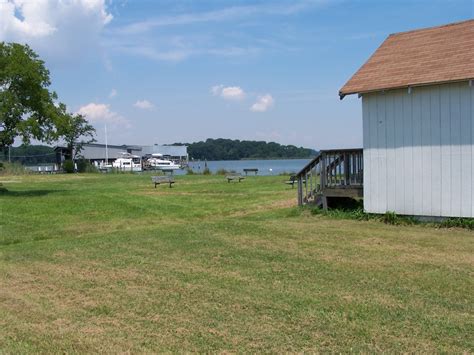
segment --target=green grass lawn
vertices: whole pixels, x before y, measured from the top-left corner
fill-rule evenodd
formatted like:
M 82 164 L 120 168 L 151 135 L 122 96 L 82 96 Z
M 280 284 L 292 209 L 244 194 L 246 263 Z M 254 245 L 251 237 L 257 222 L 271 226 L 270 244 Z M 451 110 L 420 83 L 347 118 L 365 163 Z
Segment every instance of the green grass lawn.
M 464 229 L 438 229 L 426 226 L 389 226 L 377 221 L 338 220 L 309 213 L 296 207 L 296 190 L 282 183 L 285 177 L 250 177 L 241 183 L 227 183 L 222 176 L 179 176 L 173 189 L 163 185 L 154 190 L 149 176 L 127 175 L 58 175 L 45 176 L 0 177 L 9 191 L 0 195 L 0 353 L 48 352 L 123 352 L 178 351 L 281 352 L 285 351 L 376 352 L 474 352 L 474 232 Z

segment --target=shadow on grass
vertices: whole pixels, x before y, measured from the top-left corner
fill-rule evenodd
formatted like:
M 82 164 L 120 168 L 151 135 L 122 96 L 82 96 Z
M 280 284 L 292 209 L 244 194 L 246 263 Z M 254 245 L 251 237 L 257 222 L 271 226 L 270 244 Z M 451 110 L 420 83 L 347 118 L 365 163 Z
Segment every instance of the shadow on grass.
M 53 193 L 63 192 L 65 190 L 26 190 L 14 191 L 8 190 L 5 188 L 1 189 L 0 190 L 0 196 L 24 197 L 35 197 L 44 196 Z
M 35 236 L 32 238 L 11 237 L 5 237 L 4 239 L 0 239 L 0 246 L 5 246 L 22 243 L 39 241 L 52 239 L 55 237 L 45 235 L 41 235 L 39 236 Z

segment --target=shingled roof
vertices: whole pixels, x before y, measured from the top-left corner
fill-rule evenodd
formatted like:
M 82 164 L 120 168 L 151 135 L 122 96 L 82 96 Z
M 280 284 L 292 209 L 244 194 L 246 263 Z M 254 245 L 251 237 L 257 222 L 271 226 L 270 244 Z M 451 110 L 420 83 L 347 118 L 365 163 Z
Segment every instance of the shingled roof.
M 474 79 L 474 19 L 436 27 L 393 34 L 389 36 L 368 60 L 352 77 L 339 92 L 341 99 L 346 95 L 414 86 L 434 84 Z

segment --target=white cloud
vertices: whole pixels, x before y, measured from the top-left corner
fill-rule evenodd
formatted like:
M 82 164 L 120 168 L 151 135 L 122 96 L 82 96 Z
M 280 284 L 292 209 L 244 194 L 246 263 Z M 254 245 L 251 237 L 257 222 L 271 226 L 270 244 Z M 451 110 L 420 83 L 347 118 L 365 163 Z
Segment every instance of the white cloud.
M 270 94 L 266 94 L 262 96 L 259 96 L 257 100 L 250 108 L 251 111 L 256 112 L 264 112 L 271 108 L 274 104 L 274 100 L 273 98 Z
M 264 15 L 269 16 L 289 16 L 304 11 L 309 8 L 319 6 L 326 4 L 327 0 L 291 0 L 273 4 L 262 3 L 261 5 L 255 5 L 231 6 L 217 10 L 184 13 L 173 16 L 169 16 L 157 17 L 143 21 L 141 21 L 127 25 L 117 30 L 117 33 L 124 34 L 138 34 L 150 31 L 158 27 L 192 25 L 198 23 L 231 21 L 240 20 L 243 18 L 255 17 Z
M 4 39 L 10 35 L 17 37 L 41 37 L 50 35 L 58 29 L 49 21 L 47 13 L 44 10 L 45 1 L 28 2 L 16 0 L 7 0 L 9 1 L 0 3 L 0 18 L 2 19 L 2 23 L 0 27 L 0 39 Z M 15 12 L 20 13 L 22 18 L 16 16 Z
M 115 98 L 113 97 L 117 96 L 118 93 L 116 89 L 112 89 L 109 95 L 109 98 Z
M 100 47 L 99 40 L 99 35 L 103 28 L 112 20 L 113 16 L 107 12 L 106 0 L 72 0 L 68 1 L 60 0 L 0 0 L 0 41 L 10 41 L 27 43 L 50 60 L 54 60 L 74 58 L 79 55 L 83 57 L 85 52 L 89 52 Z
M 0 40 L 11 38 L 22 39 L 27 40 L 28 38 L 49 36 L 71 23 L 71 20 L 87 16 L 90 19 L 94 18 L 101 26 L 108 24 L 112 20 L 113 16 L 106 11 L 105 0 L 78 0 L 72 1 L 50 0 L 37 0 L 33 1 L 23 0 L 3 0 L 0 4 L 0 18 L 2 18 L 2 23 L 0 27 Z M 96 25 L 92 23 L 85 23 L 83 27 Z
M 244 98 L 245 96 L 245 94 L 243 90 L 239 87 L 226 87 L 222 89 L 221 96 L 226 99 L 235 100 L 240 100 Z
M 126 127 L 130 127 L 130 122 L 119 114 L 110 110 L 110 105 L 98 103 L 90 103 L 81 107 L 76 113 L 83 115 L 92 123 L 109 123 Z
M 197 52 L 199 54 L 206 54 L 223 57 L 235 57 L 254 56 L 260 54 L 262 49 L 256 46 L 251 47 L 227 46 L 229 47 L 217 48 L 210 48 L 202 50 Z
M 110 48 L 118 52 L 127 53 L 144 57 L 150 59 L 160 61 L 165 61 L 178 62 L 187 58 L 191 53 L 191 51 L 186 49 L 180 48 L 176 48 L 161 50 L 156 48 L 152 46 L 131 44 L 127 44 L 125 45 L 121 44 L 117 44 L 111 43 Z
M 215 96 L 219 96 L 225 99 L 230 100 L 240 100 L 244 99 L 246 94 L 245 93 L 243 89 L 237 86 L 234 86 L 224 87 L 224 85 L 216 85 L 211 88 L 211 93 Z
M 236 57 L 246 57 L 259 55 L 263 49 L 255 46 L 231 46 L 217 47 L 209 40 L 209 36 L 190 35 L 184 36 L 170 36 L 172 37 L 161 36 L 158 39 L 154 37 L 151 39 L 145 35 L 139 38 L 137 36 L 121 35 L 117 36 L 108 32 L 109 36 L 101 42 L 105 47 L 111 51 L 123 54 L 138 56 L 148 59 L 157 61 L 176 62 L 183 61 L 193 56 L 211 56 L 231 58 Z
M 214 25 L 220 23 L 241 25 L 248 20 L 252 23 L 263 18 L 282 17 L 291 16 L 309 9 L 322 7 L 341 0 L 282 0 L 277 2 L 271 1 L 245 5 L 232 4 L 220 6 L 216 9 L 205 11 L 201 9 L 194 11 L 172 11 L 173 15 L 166 15 L 141 19 L 135 22 L 112 27 L 107 30 L 105 39 L 102 43 L 112 51 L 138 56 L 157 61 L 180 62 L 192 57 L 203 56 L 215 56 L 227 58 L 256 56 L 266 50 L 294 50 L 294 40 L 291 38 L 291 47 L 281 39 L 274 41 L 267 39 L 260 40 L 254 36 L 231 35 L 226 34 L 223 42 L 220 33 L 210 33 L 194 28 L 190 31 L 180 29 L 189 26 L 202 26 L 207 23 Z M 173 32 L 181 35 L 166 35 Z M 179 38 L 178 42 L 173 41 L 177 37 Z M 181 9 L 187 9 L 184 5 Z M 284 38 L 289 39 L 285 34 Z M 159 29 L 167 28 L 163 31 Z
M 154 105 L 150 102 L 147 100 L 139 100 L 133 105 L 136 107 L 142 109 L 150 110 L 150 109 L 154 108 Z
M 210 92 L 215 96 L 219 96 L 221 93 L 224 86 L 222 85 L 216 85 L 211 87 Z

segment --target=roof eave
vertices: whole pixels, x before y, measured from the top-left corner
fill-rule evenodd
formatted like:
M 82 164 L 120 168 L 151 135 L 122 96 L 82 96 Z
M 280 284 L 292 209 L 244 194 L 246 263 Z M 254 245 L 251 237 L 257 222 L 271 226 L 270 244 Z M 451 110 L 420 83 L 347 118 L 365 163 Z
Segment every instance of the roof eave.
M 441 81 L 421 83 L 399 86 L 389 87 L 385 87 L 373 89 L 356 91 L 345 91 L 339 90 L 339 96 L 341 100 L 346 96 L 356 94 L 360 95 L 377 92 L 393 90 L 406 89 L 410 88 L 427 86 L 436 85 L 440 85 L 452 83 L 465 82 L 471 82 L 474 78 L 461 78 L 463 79 L 458 79 Z

